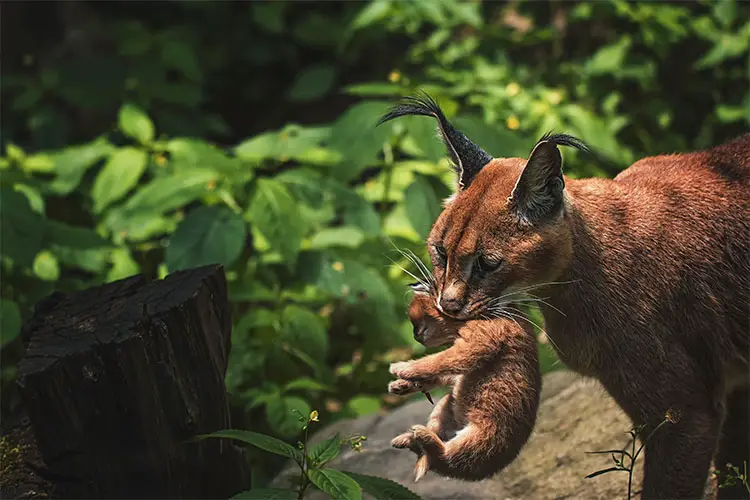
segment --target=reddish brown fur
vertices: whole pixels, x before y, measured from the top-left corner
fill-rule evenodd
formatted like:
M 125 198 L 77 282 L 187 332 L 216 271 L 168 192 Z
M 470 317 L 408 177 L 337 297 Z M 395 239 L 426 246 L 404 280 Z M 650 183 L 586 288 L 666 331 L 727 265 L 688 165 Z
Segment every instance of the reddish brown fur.
M 394 439 L 393 446 L 409 449 L 422 456 L 416 464 L 416 481 L 430 468 L 443 476 L 472 480 L 484 479 L 493 475 L 509 464 L 518 454 L 532 432 L 538 407 L 541 382 L 536 342 L 532 331 L 509 319 L 460 322 L 445 317 L 436 309 L 433 296 L 416 293 L 408 311 L 416 330 L 422 331 L 424 345 L 439 345 L 452 341 L 452 346 L 442 352 L 424 357 L 418 360 L 393 364 L 390 371 L 400 379 L 389 384 L 389 392 L 405 394 L 429 389 L 437 385 L 453 385 L 452 392 L 440 400 L 431 414 L 427 426 L 414 426 L 412 430 Z
M 643 498 L 700 498 L 718 439 L 722 436 L 717 464 L 750 462 L 747 401 L 729 394 L 734 388 L 747 394 L 750 347 L 750 134 L 708 151 L 643 158 L 612 180 L 598 179 L 575 180 L 566 178 L 563 210 L 534 225 L 519 224 L 507 200 L 527 160 L 519 159 L 495 159 L 479 172 L 467 190 L 459 192 L 437 220 L 428 239 L 438 292 L 466 306 L 455 316 L 464 319 L 481 315 L 487 300 L 523 286 L 555 281 L 564 283 L 536 288 L 534 293 L 545 296 L 551 307 L 542 305 L 547 335 L 554 343 L 562 360 L 576 372 L 596 377 L 636 423 L 652 427 L 662 421 L 668 408 L 681 412 L 680 422 L 662 427 L 647 445 Z M 480 247 L 507 262 L 501 269 L 482 278 L 466 277 L 465 266 Z M 445 247 L 446 263 L 437 253 L 438 246 Z

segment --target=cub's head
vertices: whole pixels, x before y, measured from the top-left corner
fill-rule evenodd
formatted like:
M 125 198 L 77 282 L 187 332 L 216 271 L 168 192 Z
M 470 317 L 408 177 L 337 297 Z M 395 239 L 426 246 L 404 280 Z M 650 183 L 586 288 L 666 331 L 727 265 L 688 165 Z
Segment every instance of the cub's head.
M 411 286 L 414 291 L 414 296 L 409 306 L 408 313 L 413 326 L 415 340 L 428 347 L 434 347 L 450 343 L 458 336 L 458 330 L 464 323 L 441 314 L 436 305 L 435 297 L 431 295 L 429 290 L 423 283 L 418 283 Z
M 572 233 L 569 216 L 569 200 L 566 193 L 559 144 L 589 151 L 582 142 L 568 135 L 546 135 L 539 140 L 527 158 L 494 159 L 449 123 L 436 103 L 427 95 L 416 98 L 407 98 L 381 119 L 381 123 L 400 116 L 413 115 L 433 116 L 438 122 L 438 129 L 457 172 L 457 190 L 445 203 L 445 209 L 435 223 L 426 241 L 433 266 L 436 301 L 439 312 L 462 320 L 496 315 L 499 310 L 520 297 L 521 290 L 558 279 L 566 269 L 572 255 Z

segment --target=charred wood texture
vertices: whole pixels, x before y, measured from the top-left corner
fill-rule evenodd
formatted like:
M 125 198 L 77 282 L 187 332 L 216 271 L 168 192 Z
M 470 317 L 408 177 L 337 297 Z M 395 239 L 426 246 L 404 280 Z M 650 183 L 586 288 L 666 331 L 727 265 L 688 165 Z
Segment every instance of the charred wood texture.
M 226 498 L 248 486 L 248 468 L 244 450 L 225 440 L 187 441 L 194 435 L 231 427 L 224 381 L 230 345 L 231 323 L 224 272 L 218 265 L 177 272 L 153 283 L 139 276 L 71 294 L 57 294 L 40 303 L 24 331 L 29 347 L 19 366 L 18 383 L 36 442 L 46 467 L 45 476 L 54 481 L 61 496 L 81 498 Z

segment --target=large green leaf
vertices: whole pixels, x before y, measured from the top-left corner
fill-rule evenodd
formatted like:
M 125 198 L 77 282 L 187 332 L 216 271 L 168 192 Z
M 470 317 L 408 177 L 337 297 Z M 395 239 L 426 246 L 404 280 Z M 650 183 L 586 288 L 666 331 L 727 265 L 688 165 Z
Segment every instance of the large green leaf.
M 310 405 L 304 400 L 298 397 L 292 396 L 274 396 L 268 400 L 266 408 L 266 415 L 268 422 L 274 431 L 280 435 L 286 437 L 292 437 L 297 435 L 301 432 L 302 424 L 299 420 L 299 416 L 298 412 L 305 416 L 309 415 L 311 411 Z
M 207 187 L 216 179 L 217 175 L 215 171 L 208 169 L 195 169 L 178 173 L 173 176 L 157 178 L 135 192 L 123 206 L 124 210 L 131 213 L 140 212 L 154 212 L 163 213 L 183 206 L 199 198 L 208 192 Z
M 285 457 L 290 458 L 298 462 L 302 460 L 302 453 L 297 449 L 285 442 L 273 437 L 263 434 L 250 431 L 236 430 L 229 429 L 218 431 L 208 434 L 200 435 L 195 438 L 199 440 L 209 438 L 225 438 L 238 440 L 251 445 L 268 452 Z
M 252 176 L 252 170 L 243 167 L 242 162 L 235 158 L 231 158 L 218 148 L 201 140 L 189 138 L 178 138 L 168 141 L 167 147 L 176 171 L 199 168 L 209 168 L 228 175 L 242 174 L 248 181 Z
M 170 271 L 218 263 L 228 268 L 234 263 L 241 253 L 245 243 L 246 235 L 245 223 L 238 215 L 226 208 L 218 206 L 202 206 L 191 212 L 178 226 L 170 241 L 165 254 L 165 261 Z
M 8 257 L 18 264 L 30 267 L 36 254 L 41 250 L 44 236 L 45 220 L 41 215 L 33 211 L 27 197 L 9 187 L 3 186 L 0 190 L 0 252 L 4 257 Z
M 363 101 L 349 108 L 333 125 L 329 143 L 329 147 L 340 152 L 344 156 L 344 161 L 333 169 L 333 173 L 337 178 L 347 180 L 356 177 L 364 167 L 374 162 L 391 134 L 391 128 L 389 124 L 376 127 L 377 120 L 390 108 L 387 103 L 375 101 Z
M 126 147 L 117 150 L 111 155 L 103 168 L 98 174 L 93 186 L 91 194 L 94 202 L 94 212 L 99 213 L 111 203 L 121 198 L 136 186 L 148 163 L 148 153 L 144 150 L 132 147 Z
M 530 151 L 530 147 L 534 145 L 528 141 L 524 140 L 523 136 L 500 127 L 490 126 L 480 119 L 472 116 L 460 116 L 453 119 L 454 126 L 460 130 L 471 140 L 477 144 L 492 156 L 499 157 L 526 157 Z
M 287 263 L 295 263 L 302 239 L 306 232 L 306 222 L 300 218 L 295 200 L 284 185 L 274 179 L 258 179 L 256 190 L 245 217 L 257 228 L 268 241 L 272 248 L 280 253 Z
M 287 489 L 254 489 L 241 492 L 231 497 L 232 500 L 297 500 L 298 496 L 298 491 Z
M 362 491 L 359 485 L 353 479 L 342 472 L 331 469 L 325 468 L 323 469 L 313 469 L 308 471 L 308 477 L 315 486 L 322 491 L 328 494 L 335 500 L 362 500 Z
M 435 221 L 442 211 L 441 200 L 447 194 L 448 190 L 442 183 L 431 177 L 416 173 L 413 182 L 407 189 L 404 195 L 404 207 L 411 224 L 417 233 L 424 239 L 426 239 Z M 436 193 L 436 189 L 442 189 L 440 195 Z
M 405 123 L 409 134 L 414 140 L 422 151 L 427 159 L 433 162 L 437 162 L 447 155 L 444 144 L 438 137 L 436 132 L 437 128 L 437 124 L 435 119 L 431 117 L 414 116 L 406 118 Z
M 51 155 L 54 165 L 55 179 L 51 181 L 48 187 L 52 192 L 62 195 L 68 194 L 78 186 L 86 170 L 100 160 L 114 151 L 115 147 L 102 137 L 90 143 L 79 146 L 69 147 Z
M 330 438 L 312 447 L 309 452 L 310 461 L 318 467 L 336 458 L 340 454 L 341 444 L 340 436 L 338 433 Z
M 308 354 L 313 358 L 317 360 L 323 360 L 328 349 L 328 337 L 326 328 L 320 317 L 312 312 L 308 309 L 294 305 L 290 305 L 285 307 L 282 313 L 282 336 L 283 340 Z
M 386 479 L 347 471 L 344 473 L 353 479 L 361 486 L 364 491 L 379 500 L 422 500 L 419 496 L 407 488 L 393 481 Z
M 125 104 L 120 110 L 118 116 L 118 124 L 121 131 L 126 135 L 135 139 L 142 144 L 146 144 L 152 141 L 154 137 L 154 127 L 152 122 L 143 110 L 132 104 Z
M 19 334 L 21 330 L 21 315 L 17 304 L 13 301 L 0 299 L 0 346 L 4 346 L 15 339 Z

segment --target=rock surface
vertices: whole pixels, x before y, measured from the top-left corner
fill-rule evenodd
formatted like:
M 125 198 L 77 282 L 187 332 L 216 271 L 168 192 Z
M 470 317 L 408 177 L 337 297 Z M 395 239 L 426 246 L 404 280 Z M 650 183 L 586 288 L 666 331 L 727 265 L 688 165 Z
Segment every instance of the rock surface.
M 614 472 L 589 479 L 584 478 L 590 473 L 613 466 L 611 455 L 586 454 L 588 451 L 620 449 L 628 444 L 631 422 L 599 384 L 566 371 L 557 371 L 544 376 L 540 408 L 534 433 L 519 456 L 511 465 L 491 479 L 475 483 L 444 479 L 431 472 L 417 483 L 413 482 L 414 455 L 409 451 L 390 448 L 390 440 L 413 425 L 425 422 L 432 406 L 425 400 L 409 403 L 386 415 L 376 415 L 336 423 L 317 433 L 311 442 L 317 443 L 339 432 L 343 436 L 359 433 L 367 437 L 362 454 L 346 449 L 332 465 L 338 469 L 385 477 L 404 485 L 425 499 L 500 499 L 627 498 L 628 476 L 627 472 Z M 640 491 L 643 460 L 639 460 L 633 480 L 633 492 Z M 277 487 L 286 487 L 291 468 L 284 471 L 274 482 Z M 319 492 L 311 493 L 308 498 L 317 500 L 327 497 Z

